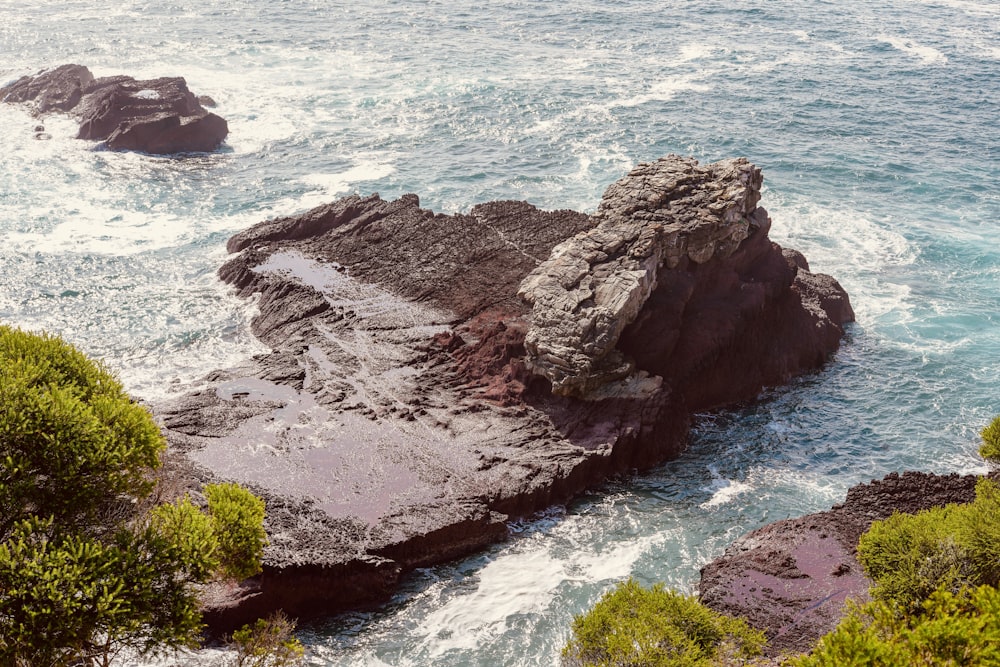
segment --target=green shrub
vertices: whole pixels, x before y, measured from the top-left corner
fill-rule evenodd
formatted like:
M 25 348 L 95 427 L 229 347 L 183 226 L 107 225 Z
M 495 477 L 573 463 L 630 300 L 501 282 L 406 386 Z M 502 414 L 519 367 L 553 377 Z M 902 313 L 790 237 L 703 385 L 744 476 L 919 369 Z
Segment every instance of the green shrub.
M 614 666 L 659 667 L 685 667 L 706 666 L 759 655 L 766 641 L 762 632 L 750 628 L 744 621 L 719 614 L 701 605 L 695 598 L 664 589 L 661 584 L 648 589 L 630 579 L 604 595 L 592 610 L 575 618 L 572 628 L 572 637 L 562 653 L 562 664 L 567 667 L 610 667 Z
M 52 517 L 59 527 L 100 530 L 99 516 L 115 513 L 111 508 L 121 503 L 122 497 L 141 498 L 151 491 L 150 473 L 159 466 L 159 457 L 166 444 L 147 410 L 132 402 L 112 374 L 57 337 L 31 334 L 0 325 L 0 438 L 0 540 L 5 539 L 14 525 L 36 515 Z
M 977 481 L 976 490 L 976 498 L 974 502 L 960 507 L 957 518 L 956 539 L 968 556 L 973 583 L 979 585 L 984 584 L 994 586 L 1000 585 L 1000 485 L 988 478 L 982 478 Z
M 1000 415 L 994 418 L 990 424 L 983 428 L 981 432 L 982 443 L 979 450 L 980 455 L 987 460 L 995 462 L 1000 462 Z
M 858 557 L 866 573 L 874 583 L 872 594 L 874 598 L 894 602 L 913 614 L 935 590 L 944 587 L 955 592 L 972 581 L 972 577 L 968 554 L 957 538 L 960 506 L 948 505 L 911 515 L 897 513 L 883 521 L 876 521 L 860 539 L 858 547 Z
M 990 585 L 972 589 L 962 589 L 958 594 L 942 589 L 934 592 L 920 606 L 918 613 L 910 614 L 892 601 L 876 600 L 862 607 L 853 606 L 835 630 L 822 638 L 815 649 L 808 655 L 792 659 L 787 663 L 792 667 L 897 667 L 905 665 L 946 665 L 975 667 L 1000 664 L 1000 591 Z
M 255 624 L 246 626 L 234 633 L 230 645 L 236 651 L 231 667 L 294 667 L 303 663 L 305 651 L 303 645 L 294 637 L 295 623 L 279 611 L 268 618 L 257 620 Z
M 173 543 L 151 527 L 119 530 L 111 539 L 99 539 L 85 534 L 60 531 L 50 520 L 33 519 L 18 523 L 0 548 L 0 664 L 62 667 L 90 660 L 99 665 L 107 665 L 113 655 L 126 646 L 146 655 L 197 644 L 202 627 L 198 599 L 189 563 L 180 560 Z
M 150 513 L 152 528 L 167 541 L 177 563 L 184 563 L 188 575 L 195 581 L 206 581 L 219 569 L 218 544 L 213 519 L 204 513 L 192 503 L 190 497 L 186 496 L 173 503 L 157 506 Z
M 834 632 L 824 637 L 809 656 L 792 661 L 796 667 L 832 667 L 836 665 L 869 665 L 873 667 L 903 665 L 1000 665 L 1000 575 L 1000 486 L 986 477 L 977 481 L 975 502 L 935 508 L 912 515 L 895 514 L 887 520 L 874 522 L 858 543 L 858 557 L 873 583 L 871 604 L 853 608 Z
M 956 504 L 931 509 L 912 515 L 896 514 L 884 521 L 876 521 L 860 539 L 858 547 L 859 560 L 874 584 L 872 595 L 876 599 L 893 602 L 911 614 L 919 613 L 920 605 L 935 591 L 942 588 L 955 593 L 966 586 L 1000 583 L 1000 486 L 984 477 L 977 482 L 975 502 L 965 504 Z
M 197 586 L 218 575 L 232 576 L 259 571 L 263 540 L 263 502 L 232 484 L 205 493 L 218 495 L 212 515 L 206 515 L 186 498 L 146 511 L 144 500 L 150 493 L 164 442 L 148 411 L 132 402 L 111 373 L 54 336 L 29 334 L 0 325 L 0 665 L 42 667 L 107 666 L 115 654 L 126 647 L 147 655 L 197 644 L 202 626 Z
M 265 506 L 263 501 L 244 488 L 234 483 L 206 485 L 205 491 L 218 545 L 221 570 L 223 575 L 236 579 L 245 579 L 260 572 L 263 553 L 267 540 L 263 525 Z

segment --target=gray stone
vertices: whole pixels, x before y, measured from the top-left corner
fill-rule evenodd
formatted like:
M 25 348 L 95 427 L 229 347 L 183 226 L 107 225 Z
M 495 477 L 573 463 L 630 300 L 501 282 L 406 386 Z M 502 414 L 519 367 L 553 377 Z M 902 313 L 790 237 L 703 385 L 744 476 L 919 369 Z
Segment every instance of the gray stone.
M 671 155 L 651 163 L 641 164 L 607 189 L 595 215 L 596 226 L 556 246 L 551 256 L 524 279 L 517 293 L 534 306 L 525 343 L 529 368 L 551 381 L 554 393 L 583 397 L 610 381 L 628 377 L 636 368 L 615 348 L 625 328 L 633 322 L 656 287 L 661 271 L 675 269 L 685 257 L 696 264 L 729 257 L 754 228 L 760 228 L 765 215 L 757 206 L 762 178 L 760 170 L 741 157 L 703 166 L 693 159 Z

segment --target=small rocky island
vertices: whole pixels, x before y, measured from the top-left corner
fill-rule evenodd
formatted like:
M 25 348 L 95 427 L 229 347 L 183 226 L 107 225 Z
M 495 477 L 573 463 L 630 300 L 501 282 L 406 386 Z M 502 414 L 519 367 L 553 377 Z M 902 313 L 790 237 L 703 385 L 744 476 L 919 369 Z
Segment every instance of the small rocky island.
M 189 91 L 185 80 L 180 77 L 167 77 L 149 80 L 139 80 L 123 75 L 95 78 L 87 67 L 69 64 L 22 77 L 0 89 L 0 102 L 28 104 L 38 118 L 52 112 L 67 112 L 80 120 L 78 139 L 103 141 L 110 150 L 131 150 L 154 154 L 165 154 L 212 151 L 217 149 L 228 135 L 228 124 L 223 118 L 206 110 L 204 105 L 215 106 L 209 97 L 197 97 Z M 46 138 L 44 128 L 36 128 L 36 138 Z
M 743 158 L 703 165 L 691 158 L 670 156 L 641 166 L 608 188 L 595 214 L 539 210 L 525 202 L 503 201 L 478 205 L 466 214 L 443 215 L 421 208 L 415 194 L 387 202 L 378 196 L 350 196 L 297 216 L 265 221 L 231 238 L 227 248 L 237 254 L 220 269 L 220 277 L 259 305 L 252 330 L 272 351 L 211 375 L 185 396 L 155 407 L 175 456 L 200 480 L 238 480 L 266 498 L 269 541 L 262 575 L 214 602 L 205 619 L 217 631 L 226 631 L 278 607 L 298 617 L 327 614 L 387 599 L 404 572 L 466 554 L 507 537 L 506 522 L 565 500 L 616 473 L 651 467 L 681 453 L 693 413 L 755 398 L 760 390 L 821 367 L 838 348 L 844 325 L 854 319 L 848 296 L 832 277 L 811 273 L 804 257 L 769 240 L 770 219 L 759 203 L 762 172 Z

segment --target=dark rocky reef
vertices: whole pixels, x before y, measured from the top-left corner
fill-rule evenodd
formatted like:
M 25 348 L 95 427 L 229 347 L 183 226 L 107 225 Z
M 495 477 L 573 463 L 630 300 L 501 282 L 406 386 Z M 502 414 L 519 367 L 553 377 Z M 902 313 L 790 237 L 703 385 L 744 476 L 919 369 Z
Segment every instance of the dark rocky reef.
M 183 77 L 169 77 L 139 81 L 127 76 L 94 77 L 87 67 L 71 64 L 40 72 L 33 76 L 26 76 L 0 89 L 0 101 L 31 104 L 35 115 L 40 116 L 52 112 L 67 112 L 80 119 L 78 138 L 102 141 L 112 150 L 132 150 L 155 154 L 214 151 L 228 135 L 228 125 L 223 118 L 206 110 L 200 100 L 204 99 L 212 106 L 210 98 L 197 98 L 189 91 Z
M 857 559 L 857 542 L 873 521 L 886 519 L 895 512 L 912 513 L 951 503 L 966 503 L 975 499 L 976 476 L 940 475 L 906 471 L 902 475 L 893 473 L 880 480 L 852 487 L 843 502 L 826 511 L 769 524 L 740 538 L 727 549 L 725 554 L 702 569 L 699 591 L 702 603 L 717 611 L 746 618 L 752 625 L 765 631 L 769 638 L 768 654 L 773 657 L 784 653 L 795 654 L 809 651 L 818 639 L 834 629 L 842 616 L 848 599 L 867 601 L 870 583 Z
M 474 207 L 468 214 L 442 215 L 420 208 L 418 198 L 347 197 L 304 214 L 260 223 L 230 239 L 228 249 L 237 254 L 219 272 L 246 297 L 260 299 L 252 330 L 273 351 L 209 377 L 200 389 L 157 408 L 169 441 L 209 478 L 232 479 L 249 485 L 267 498 L 269 544 L 263 574 L 211 608 L 206 620 L 222 632 L 278 606 L 297 616 L 326 614 L 386 599 L 403 572 L 470 553 L 507 536 L 506 521 L 561 502 L 617 473 L 650 467 L 681 453 L 692 412 L 754 398 L 761 387 L 819 368 L 837 348 L 844 324 L 853 318 L 847 296 L 833 279 L 809 273 L 803 257 L 769 242 L 767 213 L 756 206 L 761 173 L 743 159 L 701 167 L 694 160 L 673 156 L 638 168 L 609 189 L 595 217 L 571 211 L 543 211 L 523 202 L 494 202 Z

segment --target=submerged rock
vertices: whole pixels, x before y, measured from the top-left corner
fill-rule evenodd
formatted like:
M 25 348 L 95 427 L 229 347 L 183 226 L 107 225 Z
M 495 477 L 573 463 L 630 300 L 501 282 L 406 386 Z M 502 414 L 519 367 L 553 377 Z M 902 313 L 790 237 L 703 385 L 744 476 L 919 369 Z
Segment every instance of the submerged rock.
M 81 121 L 78 138 L 103 141 L 113 150 L 134 150 L 154 154 L 213 151 L 219 146 L 228 134 L 228 126 L 225 120 L 213 113 L 208 112 L 189 90 L 183 77 L 170 77 L 140 81 L 127 76 L 94 78 L 88 68 L 78 65 L 65 65 L 31 76 L 26 76 L 0 89 L 0 101 L 31 104 L 35 114 L 40 116 L 55 111 L 71 113 Z
M 474 207 L 468 214 L 442 215 L 421 208 L 415 194 L 389 201 L 353 195 L 296 216 L 263 222 L 231 238 L 227 248 L 238 254 L 219 271 L 243 296 L 259 298 L 253 331 L 273 351 L 211 376 L 201 389 L 157 408 L 169 441 L 209 478 L 232 479 L 251 486 L 269 501 L 266 525 L 271 541 L 260 580 L 212 609 L 206 619 L 222 632 L 278 606 L 297 616 L 326 614 L 387 598 L 401 573 L 468 553 L 505 537 L 507 521 L 561 502 L 616 473 L 649 467 L 680 454 L 692 412 L 753 398 L 761 387 L 819 367 L 837 349 L 843 324 L 853 318 L 847 296 L 832 278 L 810 274 L 801 254 L 784 252 L 767 238 L 768 215 L 756 207 L 760 173 L 743 160 L 700 167 L 692 160 L 673 156 L 632 172 L 645 175 L 643 198 L 661 202 L 651 211 L 619 205 L 633 188 L 627 180 L 611 187 L 597 214 L 541 210 L 522 202 L 493 202 Z M 547 293 L 562 256 L 578 254 L 579 245 L 608 260 L 581 259 L 572 280 Z M 553 351 L 564 347 L 570 360 L 586 357 L 573 381 L 545 370 Z M 539 309 L 581 288 L 599 294 L 601 313 L 595 317 L 585 296 L 572 308 Z M 665 202 L 684 199 L 677 188 L 704 191 L 677 210 L 705 222 L 676 224 Z M 602 373 L 607 358 L 622 360 L 627 372 Z M 716 205 L 732 197 L 743 202 L 730 214 Z M 579 318 L 589 318 L 576 337 L 563 336 Z M 686 185 L 678 186 L 666 174 L 683 174 Z M 643 272 L 622 258 L 638 258 Z
M 851 487 L 844 502 L 827 511 L 769 524 L 738 539 L 721 556 L 702 569 L 699 590 L 701 601 L 713 610 L 745 618 L 754 626 L 766 632 L 769 638 L 768 655 L 809 651 L 819 638 L 833 630 L 843 615 L 847 599 L 867 601 L 870 583 L 857 559 L 857 542 L 873 521 L 888 519 L 894 512 L 913 513 L 951 503 L 972 502 L 975 498 L 976 475 L 937 475 L 908 471 L 901 475 L 893 473 L 880 480 Z

